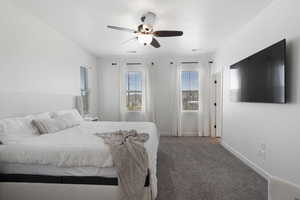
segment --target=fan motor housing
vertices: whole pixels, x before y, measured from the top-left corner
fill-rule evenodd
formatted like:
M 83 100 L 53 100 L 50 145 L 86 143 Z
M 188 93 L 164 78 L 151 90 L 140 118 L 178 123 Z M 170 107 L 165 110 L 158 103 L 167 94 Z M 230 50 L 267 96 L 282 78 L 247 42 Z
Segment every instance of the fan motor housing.
M 150 34 L 153 32 L 153 28 L 152 25 L 142 24 L 138 26 L 138 31 L 141 33 L 146 34 Z
M 143 14 L 141 18 L 142 23 L 146 25 L 153 26 L 155 22 L 156 18 L 156 15 L 152 12 L 148 12 L 144 14 Z

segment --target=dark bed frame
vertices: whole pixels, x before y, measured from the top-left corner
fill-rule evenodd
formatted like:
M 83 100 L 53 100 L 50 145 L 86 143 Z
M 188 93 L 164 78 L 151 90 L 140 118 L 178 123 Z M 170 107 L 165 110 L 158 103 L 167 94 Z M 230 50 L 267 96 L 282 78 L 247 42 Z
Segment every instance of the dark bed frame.
M 106 185 L 117 186 L 118 184 L 118 178 L 97 177 L 91 176 L 61 176 L 39 175 L 17 174 L 0 174 L 0 182 L 12 182 L 17 183 L 15 182 L 26 183 L 43 183 L 64 184 L 78 184 L 97 185 Z M 145 181 L 145 185 L 143 186 L 148 187 L 150 184 L 150 180 L 149 171 L 148 169 L 148 174 Z

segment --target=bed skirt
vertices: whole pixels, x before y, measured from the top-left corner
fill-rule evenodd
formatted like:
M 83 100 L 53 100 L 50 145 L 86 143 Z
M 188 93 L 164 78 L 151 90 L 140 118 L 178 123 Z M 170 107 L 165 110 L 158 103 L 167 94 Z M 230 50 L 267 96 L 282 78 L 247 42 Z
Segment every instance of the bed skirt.
M 65 184 L 41 183 L 37 183 L 9 182 L 0 182 L 0 200 L 63 200 L 82 200 L 86 199 L 91 200 L 120 200 L 120 191 L 118 186 L 101 185 L 97 185 Z
M 94 200 L 120 200 L 118 184 L 118 178 L 96 177 L 57 176 L 38 175 L 16 174 L 0 174 L 0 200 L 55 200 L 59 199 L 70 200 L 81 200 L 85 199 Z M 149 173 L 145 181 L 145 187 L 148 187 L 150 184 L 150 178 Z
M 98 185 L 102 185 L 117 186 L 118 184 L 118 178 L 114 177 L 105 177 L 83 176 L 60 176 L 40 175 L 18 174 L 0 174 L 0 184 L 1 182 L 12 183 L 44 183 L 65 184 L 77 184 Z M 150 185 L 150 181 L 149 170 L 145 181 L 145 185 L 143 186 L 147 187 Z

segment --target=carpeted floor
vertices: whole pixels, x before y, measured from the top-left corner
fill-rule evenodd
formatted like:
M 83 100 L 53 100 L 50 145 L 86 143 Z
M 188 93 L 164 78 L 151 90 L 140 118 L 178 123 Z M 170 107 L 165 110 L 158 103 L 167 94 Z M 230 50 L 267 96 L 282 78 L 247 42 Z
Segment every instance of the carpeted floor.
M 158 200 L 267 200 L 267 181 L 226 150 L 220 145 L 208 138 L 194 137 L 162 137 L 161 139 L 158 157 Z

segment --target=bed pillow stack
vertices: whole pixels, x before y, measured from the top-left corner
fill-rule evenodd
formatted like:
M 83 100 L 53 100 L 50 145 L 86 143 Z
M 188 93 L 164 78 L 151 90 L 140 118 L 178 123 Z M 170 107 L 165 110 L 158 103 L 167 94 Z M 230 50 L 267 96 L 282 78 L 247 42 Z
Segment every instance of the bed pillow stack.
M 0 120 L 0 144 L 12 144 L 17 143 L 23 140 L 31 137 L 38 136 L 41 134 L 52 133 L 60 131 L 69 128 L 79 125 L 83 119 L 76 109 L 66 110 L 59 111 L 52 113 L 48 112 L 16 118 L 9 118 Z
M 33 119 L 50 118 L 50 113 L 46 112 L 48 113 L 43 113 L 35 115 L 29 115 L 24 117 L 14 118 L 9 118 L 0 120 L 0 140 L 2 144 L 12 144 L 20 142 L 22 140 L 39 135 L 39 131 L 38 130 L 32 123 Z
M 61 131 L 65 129 L 72 128 L 72 127 L 80 125 L 80 122 L 76 119 L 74 115 L 70 113 L 66 113 L 68 114 L 56 115 L 54 115 L 53 118 L 45 119 L 40 119 L 34 120 L 32 121 L 34 125 L 35 126 L 36 126 L 40 133 L 40 134 L 44 134 L 53 133 Z

